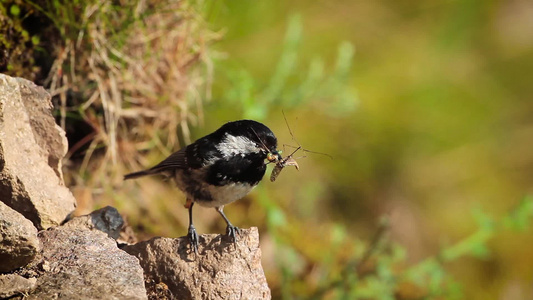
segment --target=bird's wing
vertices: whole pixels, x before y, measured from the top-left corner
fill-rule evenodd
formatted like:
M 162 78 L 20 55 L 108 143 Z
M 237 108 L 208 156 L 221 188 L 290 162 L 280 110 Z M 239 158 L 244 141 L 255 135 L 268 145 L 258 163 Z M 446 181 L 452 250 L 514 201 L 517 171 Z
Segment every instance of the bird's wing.
M 148 170 L 154 172 L 152 173 L 157 173 L 170 169 L 184 169 L 188 167 L 186 151 L 187 147 L 182 149 L 172 154 L 155 166 Z
M 149 169 L 128 174 L 125 175 L 124 178 L 126 180 L 148 175 L 152 175 L 174 170 L 177 169 L 184 169 L 188 167 L 188 161 L 186 153 L 187 153 L 187 148 L 184 148 L 176 152 L 175 152 L 155 166 Z
M 209 140 L 205 138 L 200 139 L 194 143 L 178 151 L 173 153 L 168 157 L 155 166 L 149 169 L 125 175 L 125 179 L 130 179 L 148 175 L 151 175 L 179 169 L 195 169 L 202 168 L 207 160 L 212 159 L 218 155 L 216 149 Z

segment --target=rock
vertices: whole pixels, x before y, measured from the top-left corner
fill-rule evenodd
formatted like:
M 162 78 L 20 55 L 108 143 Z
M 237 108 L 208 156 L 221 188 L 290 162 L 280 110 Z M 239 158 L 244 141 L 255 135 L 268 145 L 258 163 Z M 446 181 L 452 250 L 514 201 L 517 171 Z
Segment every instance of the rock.
M 70 220 L 63 225 L 66 227 L 82 227 L 90 229 L 94 229 L 99 230 L 106 233 L 110 238 L 116 239 L 120 236 L 122 228 L 124 224 L 124 220 L 116 208 L 110 206 L 106 206 L 87 215 L 76 217 Z
M 123 250 L 139 258 L 145 274 L 145 281 L 150 299 L 270 299 L 271 296 L 261 264 L 261 252 L 259 248 L 259 237 L 257 228 L 242 230 L 236 246 L 224 236 L 218 235 L 201 235 L 199 239 L 199 255 L 195 256 L 189 249 L 189 240 L 185 237 L 175 239 L 159 237 L 133 245 L 123 247 Z
M 33 224 L 23 216 L 0 201 L 0 273 L 8 272 L 26 265 L 32 261 L 41 248 L 37 236 L 37 231 Z
M 63 183 L 62 164 L 62 160 L 68 151 L 68 142 L 65 133 L 61 127 L 55 123 L 55 119 L 50 112 L 53 108 L 50 94 L 42 87 L 36 85 L 32 82 L 21 78 L 15 78 L 19 85 L 21 99 L 29 118 L 30 124 L 35 140 L 38 145 L 42 157 L 46 158 L 47 163 L 61 180 Z
M 28 299 L 147 299 L 142 272 L 138 259 L 117 248 L 116 242 L 104 233 L 97 230 L 82 229 L 77 227 L 57 227 L 38 233 L 43 247 L 41 267 L 43 271 L 37 281 L 36 289 L 28 295 Z
M 65 152 L 66 147 L 65 134 L 54 122 L 50 111 L 51 107 L 50 97 L 43 89 L 24 79 L 14 78 L 0 74 L 0 200 L 29 219 L 39 229 L 45 229 L 59 224 L 75 209 L 75 200 L 69 190 L 64 186 L 60 169 L 60 162 Z
M 0 276 L 0 298 L 3 299 L 11 297 L 22 294 L 26 294 L 35 288 L 36 278 L 30 278 L 28 279 L 16 274 L 5 274 Z

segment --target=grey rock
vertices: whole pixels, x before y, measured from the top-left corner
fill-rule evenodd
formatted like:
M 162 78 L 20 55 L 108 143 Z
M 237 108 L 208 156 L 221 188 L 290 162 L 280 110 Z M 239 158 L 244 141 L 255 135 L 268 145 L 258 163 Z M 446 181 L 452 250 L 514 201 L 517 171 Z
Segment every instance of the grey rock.
M 26 80 L 19 78 L 14 78 L 0 74 L 0 200 L 29 219 L 39 229 L 45 229 L 59 224 L 75 209 L 75 199 L 68 189 L 64 185 L 60 169 L 60 162 L 66 150 L 66 141 L 64 132 L 54 123 L 50 110 L 51 108 L 50 95 L 43 89 Z
M 199 255 L 195 256 L 189 249 L 189 240 L 185 237 L 175 239 L 159 237 L 133 245 L 123 247 L 123 250 L 138 257 L 145 273 L 145 280 L 148 293 L 150 299 L 270 299 L 271 296 L 261 264 L 261 252 L 259 248 L 259 237 L 257 228 L 242 229 L 236 245 L 225 236 L 217 235 L 200 235 L 199 240 Z
M 40 247 L 39 241 L 37 237 L 37 231 L 33 224 L 23 216 L 0 201 L 0 272 L 8 272 L 24 266 L 31 262 L 39 251 Z
M 122 228 L 124 224 L 124 220 L 116 208 L 110 206 L 106 206 L 87 215 L 76 217 L 70 220 L 63 225 L 66 227 L 82 227 L 90 229 L 94 229 L 99 230 L 106 233 L 110 238 L 116 239 L 120 236 Z
M 15 274 L 5 274 L 0 276 L 0 297 L 2 299 L 28 293 L 35 288 L 36 282 L 36 278 L 25 278 L 19 275 Z
M 115 241 L 102 232 L 96 230 L 82 229 L 75 227 L 56 227 L 39 233 L 39 237 L 43 247 L 41 267 L 43 271 L 37 281 L 36 289 L 30 293 L 28 299 L 147 299 L 142 270 L 139 263 L 138 259 L 117 248 Z

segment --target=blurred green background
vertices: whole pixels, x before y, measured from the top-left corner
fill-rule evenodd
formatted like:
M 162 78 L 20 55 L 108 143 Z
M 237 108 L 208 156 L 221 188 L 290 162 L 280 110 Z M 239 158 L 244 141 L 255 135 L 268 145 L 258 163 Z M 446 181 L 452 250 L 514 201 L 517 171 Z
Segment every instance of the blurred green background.
M 222 1 L 213 6 L 208 15 L 212 27 L 227 30 L 224 38 L 214 48 L 229 56 L 216 64 L 213 100 L 205 107 L 207 124 L 215 124 L 221 120 L 264 115 L 263 120 L 273 128 L 282 142 L 292 143 L 281 114 L 283 108 L 298 140 L 307 149 L 329 153 L 334 160 L 311 154 L 299 161 L 302 171 L 286 169 L 275 184 L 265 182 L 255 196 L 266 194 L 270 201 L 280 206 L 287 218 L 283 244 L 296 249 L 295 257 L 281 258 L 283 247 L 279 246 L 272 260 L 309 280 L 315 266 L 305 271 L 297 269 L 301 259 L 327 262 L 319 256 L 334 254 L 330 245 L 350 240 L 355 244 L 371 240 L 382 216 L 388 217 L 390 240 L 406 249 L 405 265 L 414 265 L 467 238 L 484 226 L 500 226 L 494 222 L 518 206 L 532 189 L 533 169 L 533 71 L 533 5 L 526 1 L 278 1 L 250 2 Z M 504 227 L 483 245 L 472 245 L 471 252 L 444 265 L 444 272 L 461 286 L 459 295 L 452 287 L 449 293 L 435 296 L 475 299 L 533 299 L 532 231 L 529 227 L 517 232 Z M 271 101 L 268 94 L 277 77 L 286 75 L 283 84 Z M 324 77 L 307 86 L 314 68 L 323 68 Z M 232 105 L 228 105 L 235 96 L 250 97 Z M 288 64 L 289 71 L 279 71 L 280 63 Z M 268 270 L 272 277 L 279 278 L 279 270 Z M 438 284 L 443 287 L 450 283 L 444 280 Z M 351 50 L 353 54 L 351 61 L 346 57 Z
M 176 237 L 186 235 L 187 217 L 183 196 L 169 183 L 153 177 L 122 184 L 123 173 L 154 165 L 172 151 L 212 131 L 227 121 L 252 117 L 273 129 L 281 144 L 297 145 L 285 123 L 283 110 L 296 139 L 305 149 L 326 153 L 334 158 L 306 152 L 299 161 L 300 171 L 287 167 L 273 184 L 266 178 L 249 196 L 227 207 L 225 212 L 236 226 L 260 228 L 263 265 L 274 299 L 533 299 L 533 229 L 529 223 L 533 213 L 533 96 L 533 2 L 525 0 L 501 1 L 390 1 L 125 1 L 113 3 L 95 0 L 57 1 L 4 1 L 1 7 L 13 36 L 20 32 L 21 45 L 11 53 L 34 51 L 37 64 L 49 53 L 55 60 L 39 65 L 51 72 L 31 79 L 48 87 L 55 96 L 58 119 L 69 135 L 70 147 L 67 180 L 78 200 L 80 214 L 108 204 L 118 207 L 142 239 L 157 235 Z M 214 210 L 196 209 L 195 225 L 200 233 L 224 232 L 224 223 Z M 62 41 L 58 50 L 45 33 L 21 30 L 25 26 L 45 23 L 51 19 Z M 3 72 L 28 77 L 25 63 L 9 63 Z

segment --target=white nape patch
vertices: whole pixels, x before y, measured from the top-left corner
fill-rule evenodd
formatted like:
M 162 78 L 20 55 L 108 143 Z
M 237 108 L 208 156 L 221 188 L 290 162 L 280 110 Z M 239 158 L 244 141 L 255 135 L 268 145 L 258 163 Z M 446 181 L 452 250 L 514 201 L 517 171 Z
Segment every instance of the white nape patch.
M 262 149 L 256 146 L 254 142 L 247 138 L 243 136 L 234 136 L 226 133 L 222 141 L 216 147 L 223 155 L 225 157 L 229 157 L 237 155 L 243 155 L 251 153 L 259 153 Z

